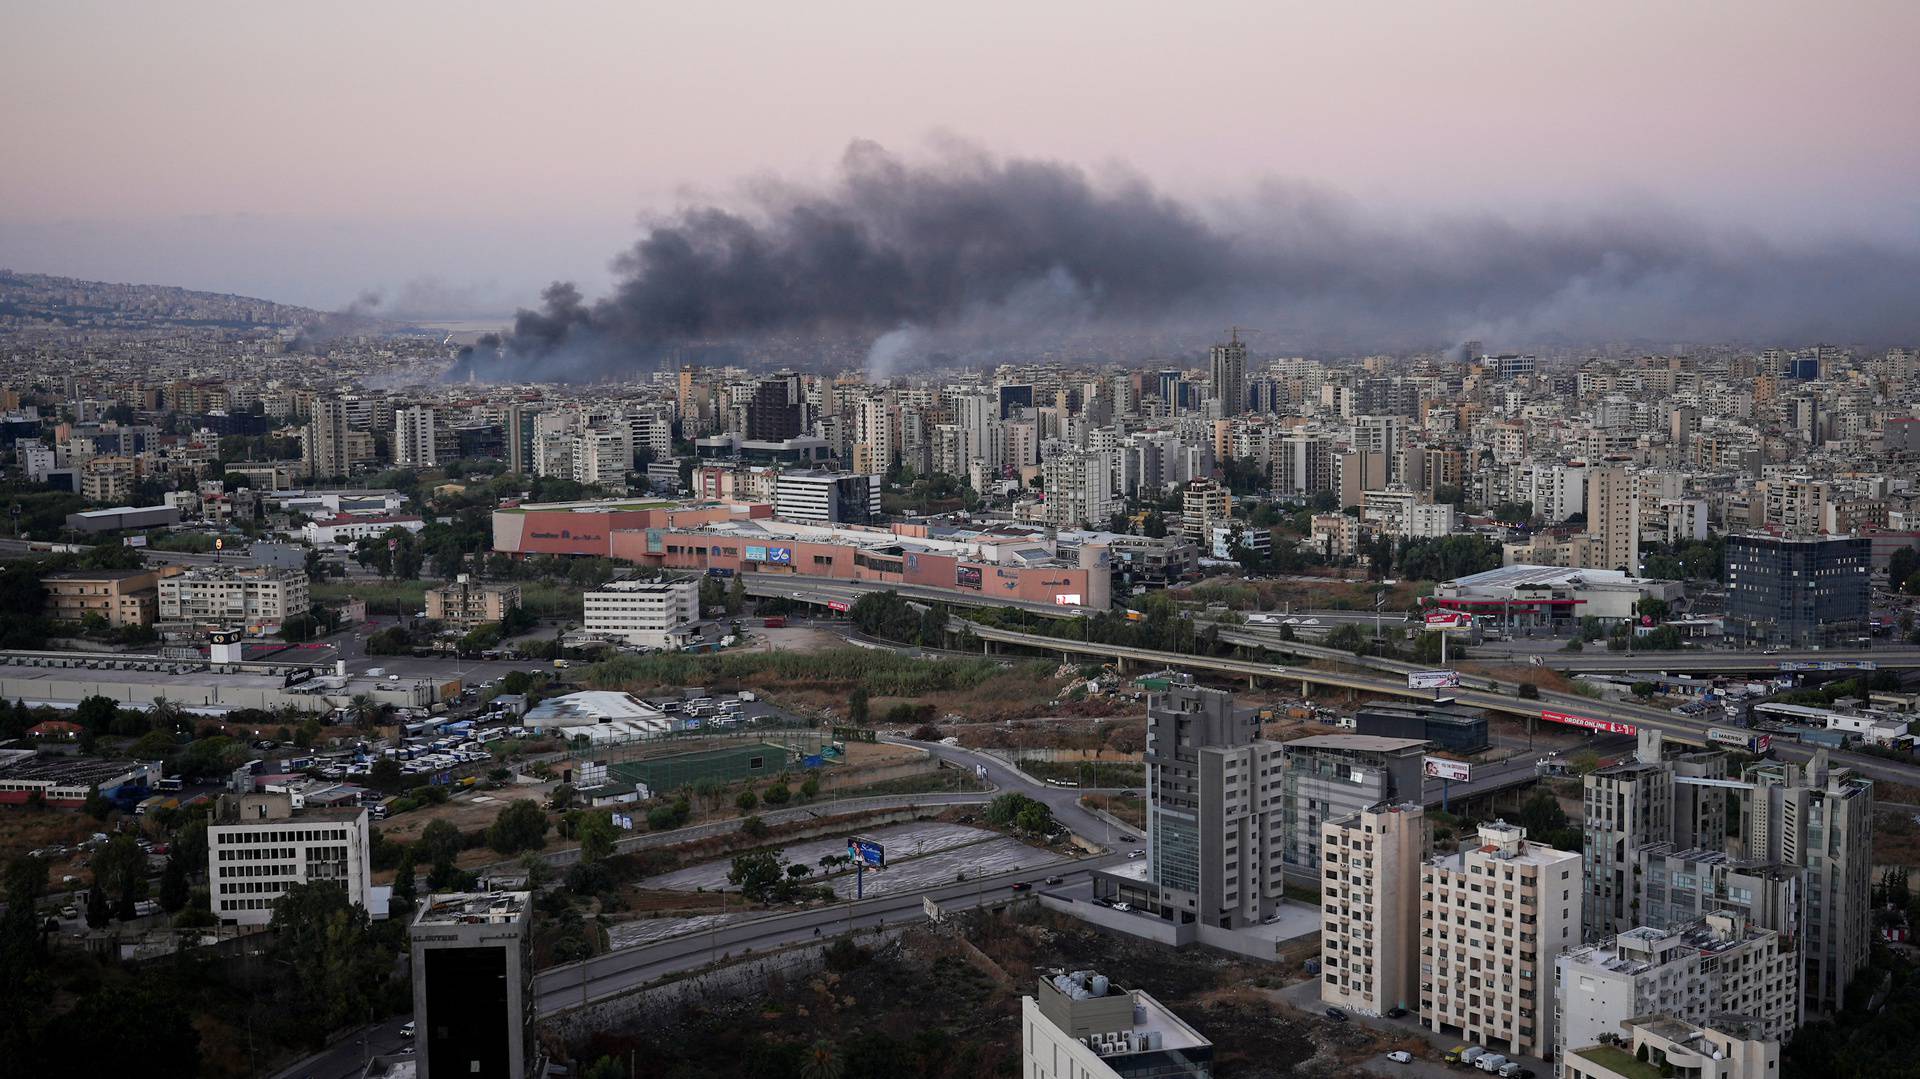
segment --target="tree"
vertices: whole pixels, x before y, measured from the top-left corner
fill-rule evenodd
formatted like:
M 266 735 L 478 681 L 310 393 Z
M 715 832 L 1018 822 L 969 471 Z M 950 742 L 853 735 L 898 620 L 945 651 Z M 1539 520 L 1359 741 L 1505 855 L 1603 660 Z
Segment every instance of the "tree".
M 737 574 L 733 577 L 729 586 L 724 605 L 727 615 L 739 615 L 743 608 L 746 596 L 744 576 Z
M 750 813 L 758 804 L 759 799 L 752 790 L 743 790 L 734 801 L 737 807 L 742 813 Z
M 843 1079 L 846 1071 L 845 1061 L 833 1043 L 823 1038 L 815 1041 L 803 1052 L 799 1074 L 802 1079 Z
M 604 811 L 590 810 L 577 810 L 581 815 L 576 825 L 576 831 L 580 840 L 583 861 L 600 863 L 614 852 L 617 831 L 608 814 Z
M 1356 625 L 1349 623 L 1338 626 L 1329 632 L 1325 640 L 1326 646 L 1351 652 L 1356 655 L 1365 655 L 1371 648 L 1371 642 L 1363 630 Z
M 415 845 L 409 845 L 403 849 L 396 867 L 393 883 L 393 898 L 402 902 L 409 906 L 413 905 L 417 896 L 417 868 L 415 858 Z
M 816 797 L 820 791 L 820 784 L 817 775 L 808 775 L 798 790 L 802 797 L 809 799 Z
M 111 811 L 111 805 L 101 794 L 97 785 L 89 786 L 88 794 L 83 804 L 83 811 L 97 821 L 104 821 Z
M 428 823 L 412 847 L 417 862 L 423 862 L 430 865 L 442 861 L 454 861 L 465 845 L 464 838 L 456 826 L 444 819 L 438 819 Z
M 849 700 L 849 721 L 854 727 L 865 727 L 869 721 L 869 697 L 867 689 L 861 685 L 856 685 L 851 692 Z
M 761 851 L 737 855 L 733 858 L 727 879 L 729 883 L 739 888 L 744 896 L 755 901 L 765 900 L 784 878 L 784 868 L 781 857 L 777 852 Z
M 1026 795 L 1015 792 L 996 796 L 988 805 L 984 815 L 988 822 L 1000 827 L 1010 827 L 1033 833 L 1050 833 L 1056 829 L 1050 809 L 1044 804 Z
M 270 925 L 275 931 L 274 956 L 292 970 L 290 989 L 301 998 L 294 1014 L 306 1019 L 307 1034 L 317 1039 L 350 1023 L 364 1022 L 393 963 L 393 949 L 377 940 L 364 907 L 349 903 L 346 890 L 336 881 L 319 881 L 292 885 L 274 905 Z
M 178 857 L 169 856 L 162 878 L 158 899 L 162 909 L 170 914 L 178 912 L 185 907 L 190 897 L 190 890 L 185 867 Z
M 740 832 L 752 838 L 763 838 L 769 833 L 770 829 L 763 819 L 756 815 L 744 817 L 740 825 Z
M 545 846 L 545 835 L 549 822 L 537 802 L 530 799 L 520 799 L 512 802 L 498 815 L 487 831 L 487 846 L 501 854 L 510 855 L 525 850 L 535 850 Z
M 118 714 L 118 705 L 112 698 L 101 695 L 92 695 L 81 700 L 76 709 L 73 721 L 97 734 L 106 733 Z
M 111 909 L 104 890 L 97 879 L 87 893 L 85 913 L 86 924 L 92 929 L 100 929 L 107 925 L 111 918 Z

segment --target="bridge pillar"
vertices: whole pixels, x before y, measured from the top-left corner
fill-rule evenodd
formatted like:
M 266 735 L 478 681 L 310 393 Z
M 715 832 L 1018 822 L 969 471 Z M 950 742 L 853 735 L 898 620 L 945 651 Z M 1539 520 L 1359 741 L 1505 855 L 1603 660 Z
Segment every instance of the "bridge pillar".
M 1301 695 L 1303 699 L 1309 699 L 1311 691 L 1309 681 L 1303 678 L 1301 682 Z

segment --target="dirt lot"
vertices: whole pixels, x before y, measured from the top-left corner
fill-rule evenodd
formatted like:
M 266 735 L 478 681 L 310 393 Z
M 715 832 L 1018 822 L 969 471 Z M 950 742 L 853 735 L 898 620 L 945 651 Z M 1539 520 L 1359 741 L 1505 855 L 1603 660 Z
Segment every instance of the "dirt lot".
M 6 861 L 18 854 L 56 844 L 72 846 L 90 837 L 94 832 L 108 830 L 101 824 L 77 810 L 7 806 L 0 808 L 0 861 Z M 74 875 L 90 881 L 89 875 L 78 864 L 77 857 L 48 864 L 49 887 L 58 886 L 63 876 Z
M 741 648 L 746 651 L 809 653 L 845 647 L 845 638 L 826 630 L 812 627 L 801 626 L 769 629 L 754 628 L 749 631 L 748 640 Z
M 1105 933 L 1024 902 L 999 915 L 964 915 L 941 927 L 918 928 L 876 951 L 837 948 L 824 969 L 804 976 L 776 978 L 749 999 L 709 999 L 574 1048 L 577 1060 L 633 1055 L 650 1062 L 649 1074 L 667 1077 L 743 1074 L 782 1076 L 802 1074 L 802 1061 L 816 1048 L 831 1056 L 846 1079 L 874 1076 L 972 1077 L 1019 1074 L 1020 996 L 1033 994 L 1037 978 L 1054 970 L 1096 970 L 1124 987 L 1145 989 L 1215 1044 L 1214 1074 L 1224 1079 L 1351 1075 L 1355 1063 L 1381 1051 L 1380 1037 L 1356 1024 L 1339 1024 L 1293 1010 L 1263 991 L 1284 985 L 1287 972 L 1279 965 L 1243 960 L 1200 947 L 1179 950 Z
M 1146 800 L 1139 797 L 1126 798 L 1115 795 L 1101 794 L 1088 794 L 1081 797 L 1080 802 L 1087 807 L 1104 811 L 1135 828 L 1144 830 L 1146 826 Z

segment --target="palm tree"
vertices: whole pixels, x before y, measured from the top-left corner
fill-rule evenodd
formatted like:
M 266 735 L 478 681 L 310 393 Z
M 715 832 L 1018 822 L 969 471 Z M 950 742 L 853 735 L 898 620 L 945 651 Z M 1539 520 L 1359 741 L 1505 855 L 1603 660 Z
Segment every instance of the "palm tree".
M 150 729 L 171 734 L 177 733 L 177 725 L 183 714 L 181 706 L 163 696 L 155 696 L 149 715 Z
M 350 708 L 356 728 L 371 727 L 381 713 L 381 708 L 368 693 L 354 695 L 350 703 Z
M 833 1044 L 824 1038 L 814 1042 L 806 1051 L 801 1062 L 800 1073 L 802 1079 L 842 1079 L 845 1072 L 844 1061 Z

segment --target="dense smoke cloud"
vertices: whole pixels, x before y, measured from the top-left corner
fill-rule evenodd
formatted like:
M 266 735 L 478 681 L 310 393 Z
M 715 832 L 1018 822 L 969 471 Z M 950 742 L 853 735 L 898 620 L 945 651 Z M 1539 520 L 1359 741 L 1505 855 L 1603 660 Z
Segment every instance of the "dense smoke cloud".
M 1189 332 L 1203 345 L 1230 320 L 1260 327 L 1262 351 L 1338 352 L 1439 347 L 1473 336 L 1495 346 L 1612 341 L 1885 342 L 1919 337 L 1920 254 L 1853 241 L 1787 246 L 1751 234 L 1694 225 L 1658 210 L 1633 210 L 1537 222 L 1461 216 L 1410 224 L 1374 219 L 1353 202 L 1301 185 L 1267 182 L 1246 199 L 1202 210 L 1171 199 L 1132 175 L 1098 184 L 1074 166 L 950 149 L 928 161 L 906 161 L 868 143 L 854 143 L 835 182 L 820 191 L 762 184 L 737 208 L 694 206 L 656 224 L 614 264 L 621 281 L 606 298 L 590 303 L 569 283 L 549 287 L 540 310 L 519 312 L 511 338 L 465 356 L 453 373 L 491 378 L 592 378 L 672 361 L 677 346 L 826 336 L 870 345 L 869 364 L 883 374 L 937 355 L 994 359 L 1062 341 L 1098 339 L 1111 359 L 1145 355 L 1149 336 Z

